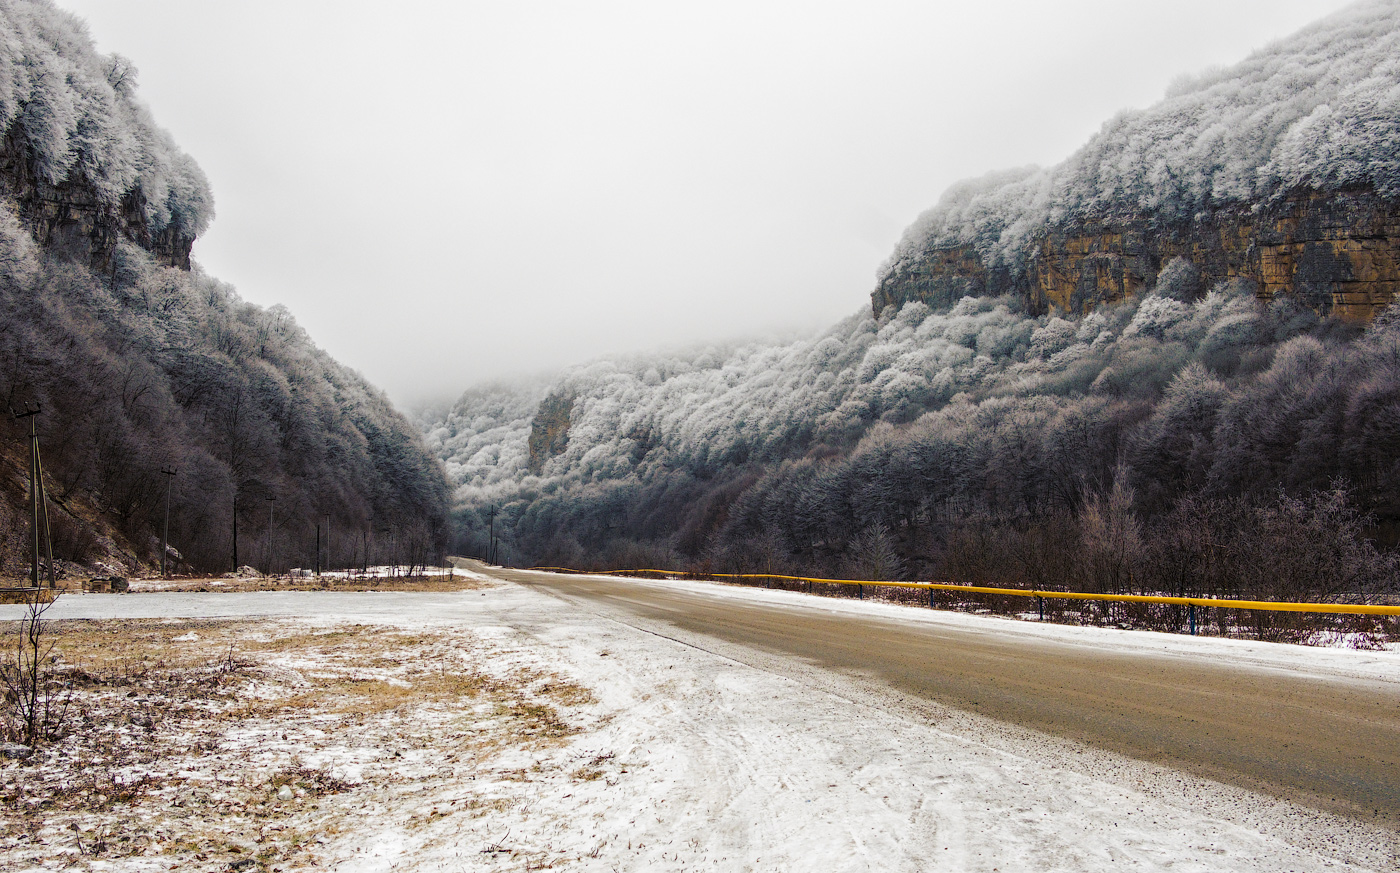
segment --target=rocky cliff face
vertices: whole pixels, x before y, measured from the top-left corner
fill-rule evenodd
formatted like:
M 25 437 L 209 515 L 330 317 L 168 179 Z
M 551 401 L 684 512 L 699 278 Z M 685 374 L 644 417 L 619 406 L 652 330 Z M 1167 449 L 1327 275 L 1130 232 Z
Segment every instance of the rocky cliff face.
M 528 441 L 528 472 L 534 475 L 541 474 L 545 461 L 564 452 L 567 446 L 573 406 L 575 399 L 573 395 L 550 395 L 541 402 L 538 410 L 531 423 L 531 431 Z
M 78 169 L 58 184 L 49 183 L 36 169 L 33 151 L 19 124 L 13 125 L 0 146 L 0 190 L 15 201 L 20 219 L 44 249 L 75 260 L 103 273 L 110 271 L 116 246 L 121 239 L 130 240 L 153 254 L 158 264 L 190 270 L 193 236 L 186 236 L 172 223 L 154 235 L 146 222 L 145 194 L 138 186 L 127 192 L 118 205 L 108 202 Z
M 1262 299 L 1293 296 L 1318 312 L 1363 321 L 1395 298 L 1400 268 L 1400 5 L 1390 0 L 1362 0 L 1234 64 L 1177 80 L 1154 106 L 1117 113 L 1075 153 L 1050 168 L 1023 167 L 957 183 L 911 225 L 884 268 L 873 298 L 875 311 L 911 300 L 942 302 L 968 295 L 1020 294 L 1033 314 L 1053 309 L 1073 315 L 1151 288 L 1161 270 L 1178 258 L 1193 265 L 1203 288 L 1233 278 L 1252 284 Z
M 1082 221 L 1042 231 L 1033 242 L 1024 268 L 987 267 L 973 245 L 933 247 L 885 277 L 872 295 L 874 312 L 914 300 L 943 305 L 965 296 L 1019 295 L 1031 312 L 1083 313 L 1100 304 L 1120 301 L 1152 287 L 1165 264 L 1180 256 L 1195 266 L 1205 286 L 1237 277 L 1253 283 L 1261 300 L 1290 295 L 1319 313 L 1365 321 L 1400 295 L 1400 203 L 1363 189 L 1330 192 L 1304 191 L 1260 208 L 1233 207 L 1197 217 L 1188 223 L 1163 224 L 1148 216 L 1122 216 Z

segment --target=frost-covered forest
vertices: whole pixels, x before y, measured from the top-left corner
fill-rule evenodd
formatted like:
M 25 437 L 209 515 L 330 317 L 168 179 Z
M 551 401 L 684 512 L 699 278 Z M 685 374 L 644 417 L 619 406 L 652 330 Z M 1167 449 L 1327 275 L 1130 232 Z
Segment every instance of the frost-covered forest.
M 682 352 L 599 360 L 534 383 L 475 388 L 450 409 L 424 415 L 421 424 L 457 488 L 459 549 L 483 555 L 491 509 L 509 562 L 882 578 L 936 578 L 963 583 L 1275 598 L 1375 597 L 1400 591 L 1400 315 L 1389 309 L 1367 325 L 1325 318 L 1296 299 L 1261 302 L 1248 279 L 1210 282 L 1192 262 L 1179 257 L 1164 264 L 1140 295 L 1078 315 L 1029 313 L 1020 297 L 971 297 L 853 316 L 814 338 L 710 346 Z M 1238 66 L 1180 80 L 1160 105 L 1114 118 L 1085 147 L 1057 168 L 1010 171 L 956 186 L 910 228 L 883 272 L 886 277 L 934 245 L 974 244 L 986 265 L 1020 269 L 1038 237 L 1059 223 L 1112 214 L 1135 216 L 1146 232 L 1228 204 L 1250 209 L 1294 189 L 1364 188 L 1386 201 L 1400 200 L 1400 3 L 1360 3 L 1254 55 Z
M 274 497 L 274 567 L 313 565 L 316 527 L 328 514 L 339 537 L 335 560 L 342 565 L 362 557 L 363 534 L 396 527 L 403 559 L 436 556 L 444 528 L 447 494 L 439 463 L 424 452 L 420 437 L 380 391 L 318 349 L 284 308 L 263 309 L 240 299 L 231 287 L 207 276 L 154 265 L 146 252 L 125 244 L 116 282 L 104 281 L 85 267 L 46 257 L 7 213 L 0 212 L 0 319 L 0 396 L 13 407 L 41 403 L 39 430 L 51 496 L 62 505 L 88 495 L 117 521 L 128 555 L 154 562 L 167 484 L 162 467 L 179 471 L 173 481 L 170 540 L 195 570 L 229 569 L 235 497 L 240 518 L 240 562 L 264 568 L 269 496 Z M 99 527 L 65 511 L 54 512 L 57 556 L 80 563 L 105 554 Z M 0 533 L 14 547 L 27 529 L 18 493 L 0 509 Z M 21 457 L 26 428 L 7 423 L 15 458 Z M 10 560 L 27 559 L 27 550 L 7 548 Z
M 998 172 L 951 187 L 936 206 L 915 220 L 881 271 L 881 278 L 898 275 L 928 249 L 956 245 L 974 245 L 986 266 L 1022 270 L 1038 231 L 1092 217 L 1135 215 L 1163 224 L 1187 220 L 1220 207 L 1257 204 L 1298 189 L 1331 190 L 1365 185 L 1387 198 L 1400 197 L 1400 5 L 1391 0 L 1372 0 L 1348 8 L 1254 54 L 1238 65 L 1178 79 L 1164 100 L 1147 109 L 1120 113 L 1071 158 L 1049 169 L 1033 167 Z
M 272 554 L 276 570 L 315 562 L 316 525 L 328 519 L 340 538 L 333 558 L 342 565 L 362 559 L 366 539 L 388 529 L 400 547 L 399 560 L 422 560 L 443 544 L 448 491 L 439 462 L 424 451 L 420 436 L 377 389 L 318 349 L 285 309 L 253 306 L 212 276 L 158 264 L 142 243 L 172 230 L 188 239 L 204 229 L 212 215 L 212 199 L 201 171 L 154 122 L 134 93 L 137 72 L 126 59 L 97 54 L 82 22 L 42 0 L 11 0 L 0 4 L 0 114 L 6 126 L 6 188 L 0 201 L 0 397 L 14 410 L 40 403 L 38 427 L 50 495 L 56 557 L 82 563 L 97 559 L 156 563 L 167 484 L 171 485 L 170 542 L 194 570 L 227 570 L 234 558 L 233 532 L 237 513 L 239 563 L 266 566 L 270 501 L 273 519 Z M 12 423 L 7 416 L 0 524 L 0 570 L 14 573 L 27 558 L 23 484 L 28 422 Z M 75 258 L 37 243 L 18 206 L 17 178 L 47 184 L 45 208 L 71 224 L 109 266 L 95 273 L 87 257 Z M 79 220 L 62 218 L 64 209 L 127 229 L 119 237 L 95 235 Z M 161 469 L 178 471 L 171 482 Z
M 213 217 L 213 201 L 204 173 L 153 120 L 149 110 L 136 96 L 137 69 L 126 57 L 96 53 L 82 20 L 44 0 L 12 0 L 0 5 L 0 122 L 8 137 L 21 141 L 28 150 L 32 175 L 51 185 L 80 180 L 105 207 L 120 208 L 128 198 L 143 215 L 153 236 L 170 228 L 191 239 L 204 231 Z
M 1243 284 L 1224 284 L 1198 296 L 1190 266 L 1178 261 L 1148 296 L 1074 320 L 1017 313 L 1014 301 L 972 297 L 938 313 L 917 302 L 877 319 L 860 314 L 809 340 L 702 348 L 684 354 L 602 360 L 570 370 L 551 384 L 472 391 L 428 430 L 429 443 L 445 457 L 462 506 L 463 548 L 481 552 L 485 513 L 492 504 L 514 560 L 576 566 L 639 565 L 876 576 L 949 576 L 968 582 L 1264 594 L 1286 584 L 1307 590 L 1319 560 L 1345 564 L 1314 597 L 1395 586 L 1395 559 L 1371 545 L 1370 512 L 1389 541 L 1400 505 L 1400 320 L 1384 317 L 1365 329 L 1325 320 L 1284 300 L 1263 307 Z M 534 475 L 528 471 L 531 418 L 545 395 L 572 399 L 567 444 Z M 1295 553 L 1319 537 L 1341 539 L 1305 561 Z

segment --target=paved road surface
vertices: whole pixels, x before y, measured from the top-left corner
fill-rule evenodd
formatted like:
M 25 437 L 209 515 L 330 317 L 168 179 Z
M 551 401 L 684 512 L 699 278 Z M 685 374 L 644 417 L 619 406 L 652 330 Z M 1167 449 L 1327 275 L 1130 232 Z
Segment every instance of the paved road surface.
M 938 625 L 734 600 L 626 580 L 489 569 L 473 563 L 470 568 L 557 595 L 577 609 L 664 625 L 770 653 L 795 656 L 822 667 L 877 676 L 898 691 L 952 707 L 1400 830 L 1400 683 L 1306 676 L 1283 670 L 1127 650 L 1120 652 L 1005 630 Z

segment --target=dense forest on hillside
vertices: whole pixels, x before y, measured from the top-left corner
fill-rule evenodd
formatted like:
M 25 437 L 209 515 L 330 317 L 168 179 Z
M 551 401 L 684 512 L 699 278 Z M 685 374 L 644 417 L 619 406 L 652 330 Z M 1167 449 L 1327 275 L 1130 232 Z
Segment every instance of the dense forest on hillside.
M 459 486 L 467 546 L 480 550 L 484 511 L 495 504 L 517 560 L 565 565 L 660 565 L 864 576 L 953 576 L 968 582 L 1263 595 L 1322 559 L 1346 564 L 1315 597 L 1394 589 L 1395 559 L 1366 542 L 1378 520 L 1389 542 L 1400 506 L 1400 322 L 1387 316 L 1364 328 L 1323 319 L 1284 300 L 1262 307 L 1245 287 L 1218 287 L 1193 300 L 1189 267 L 1178 263 L 1152 295 L 1075 321 L 1015 312 L 1013 301 L 969 297 L 942 313 L 915 302 L 882 317 L 856 316 L 816 338 L 783 345 L 749 344 L 673 356 L 599 361 L 568 372 L 550 386 L 470 393 L 428 434 Z M 567 445 L 530 474 L 528 439 L 544 391 L 571 399 Z M 1315 535 L 1352 540 L 1302 563 L 1289 549 L 1305 548 Z M 1084 561 L 1109 563 L 1090 572 Z
M 1186 256 L 1163 263 L 1140 293 L 1078 313 L 1032 310 L 1019 294 L 916 301 L 855 315 L 808 340 L 720 344 L 682 352 L 604 359 L 575 367 L 550 380 L 478 388 L 419 422 L 456 486 L 459 549 L 485 554 L 487 520 L 493 510 L 506 561 L 586 568 L 650 566 L 705 572 L 775 572 L 851 578 L 919 578 L 998 586 L 1282 599 L 1377 599 L 1400 593 L 1400 318 L 1391 306 L 1369 322 L 1340 320 L 1296 295 L 1263 300 L 1249 279 L 1211 280 Z M 1013 261 L 1055 216 L 1117 210 L 1146 218 L 1233 201 L 1260 203 L 1291 186 L 1363 186 L 1386 203 L 1397 199 L 1400 6 L 1366 2 L 1227 69 L 1180 82 L 1160 107 L 1114 119 L 1086 149 L 1053 171 L 1017 172 L 956 189 L 907 233 L 885 274 L 928 245 L 971 244 Z
M 159 561 L 158 539 L 170 485 L 170 541 L 189 570 L 227 570 L 235 562 L 267 567 L 269 503 L 272 516 L 271 558 L 275 569 L 315 563 L 316 525 L 328 521 L 336 536 L 334 560 L 341 565 L 362 561 L 367 544 L 379 544 L 371 559 L 389 561 L 387 541 L 397 541 L 400 561 L 436 557 L 444 543 L 447 490 L 440 463 L 425 452 L 417 432 L 377 389 L 318 349 L 283 307 L 264 309 L 243 301 L 232 288 L 188 265 L 188 245 L 212 218 L 212 197 L 197 165 L 174 145 L 135 96 L 136 70 L 125 58 L 97 54 L 81 21 L 41 0 L 19 0 L 0 6 L 0 120 L 6 131 L 0 204 L 0 396 L 12 411 L 39 404 L 38 426 L 58 557 L 79 564 L 102 561 L 125 573 Z M 5 418 L 6 447 L 0 453 L 0 570 L 17 575 L 28 558 L 24 501 L 28 423 Z

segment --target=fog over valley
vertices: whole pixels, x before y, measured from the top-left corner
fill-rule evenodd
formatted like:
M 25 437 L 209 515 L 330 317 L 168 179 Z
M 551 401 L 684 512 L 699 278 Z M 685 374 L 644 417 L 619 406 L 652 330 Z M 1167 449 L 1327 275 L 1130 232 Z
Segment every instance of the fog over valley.
M 220 217 L 196 243 L 195 260 L 257 304 L 285 304 L 325 349 L 382 387 L 402 406 L 454 397 L 471 384 L 583 362 L 596 356 L 797 329 L 815 333 L 857 310 L 905 227 L 957 180 L 1003 167 L 1056 163 L 1120 109 L 1151 105 L 1179 75 L 1226 65 L 1343 3 L 1190 0 L 1157 7 L 1084 0 L 1051 5 L 1007 0 L 975 4 L 723 2 L 698 5 L 398 3 L 390 16 L 381 3 L 284 3 L 194 4 L 161 0 L 76 0 L 62 5 L 86 18 L 99 48 L 132 58 L 144 98 L 210 177 Z

